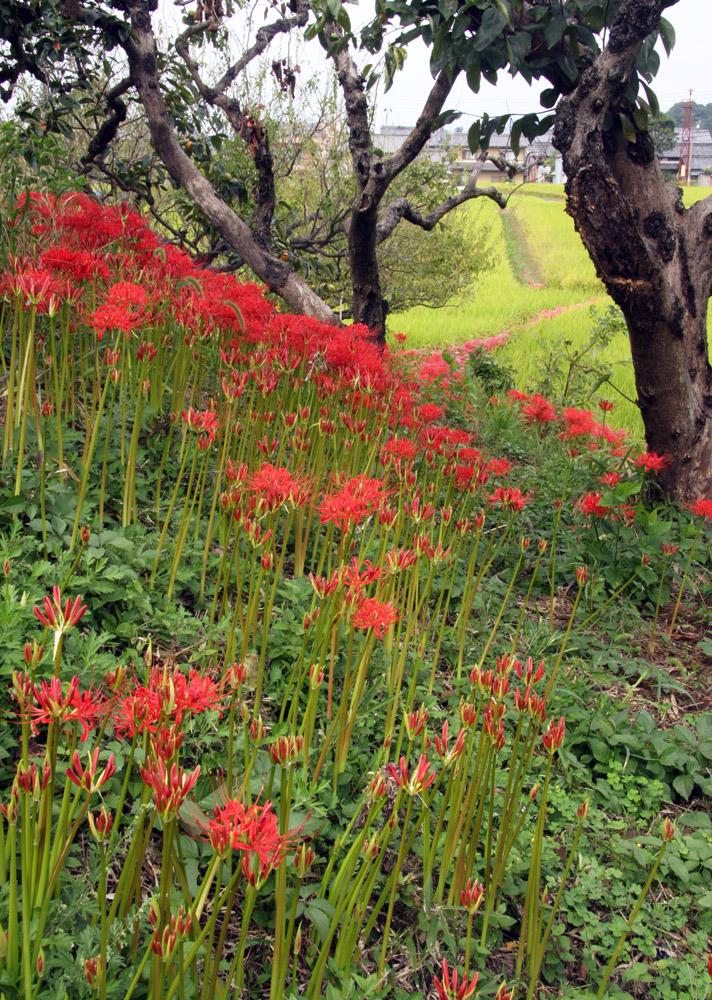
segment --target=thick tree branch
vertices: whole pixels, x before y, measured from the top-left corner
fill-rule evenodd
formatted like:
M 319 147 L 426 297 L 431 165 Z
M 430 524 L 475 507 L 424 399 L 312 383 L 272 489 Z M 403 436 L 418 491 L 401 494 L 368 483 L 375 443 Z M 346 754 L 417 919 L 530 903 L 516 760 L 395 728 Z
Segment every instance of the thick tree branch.
M 444 70 L 438 75 L 412 131 L 395 153 L 385 159 L 383 163 L 383 175 L 388 184 L 409 165 L 425 147 L 433 132 L 434 123 L 440 114 L 460 71 L 455 69 L 451 78 Z
M 106 104 L 110 113 L 90 142 L 86 152 L 81 161 L 86 169 L 92 162 L 102 157 L 114 139 L 127 114 L 127 105 L 121 98 L 131 88 L 131 79 L 127 76 L 106 93 Z
M 307 23 L 310 8 L 307 0 L 298 0 L 297 14 L 289 18 L 281 18 L 259 29 L 254 44 L 234 63 L 229 67 L 215 86 L 208 86 L 202 78 L 199 67 L 190 54 L 190 44 L 196 37 L 215 27 L 214 20 L 198 23 L 187 28 L 175 41 L 175 49 L 184 62 L 200 94 L 207 103 L 222 109 L 235 130 L 247 143 L 252 154 L 258 176 L 255 194 L 257 208 L 253 220 L 253 228 L 256 238 L 268 249 L 270 245 L 275 203 L 275 187 L 273 161 L 267 132 L 254 117 L 242 110 L 239 101 L 225 92 L 249 63 L 265 51 L 274 37 Z
M 337 323 L 334 314 L 312 289 L 286 264 L 260 243 L 249 228 L 217 194 L 212 186 L 181 147 L 173 130 L 158 81 L 158 64 L 149 3 L 145 0 L 125 0 L 125 7 L 130 17 L 132 34 L 123 44 L 128 55 L 132 81 L 136 88 L 147 118 L 154 148 L 174 178 L 195 201 L 214 227 L 240 255 L 259 278 L 284 299 L 294 312 L 307 313 L 327 323 Z

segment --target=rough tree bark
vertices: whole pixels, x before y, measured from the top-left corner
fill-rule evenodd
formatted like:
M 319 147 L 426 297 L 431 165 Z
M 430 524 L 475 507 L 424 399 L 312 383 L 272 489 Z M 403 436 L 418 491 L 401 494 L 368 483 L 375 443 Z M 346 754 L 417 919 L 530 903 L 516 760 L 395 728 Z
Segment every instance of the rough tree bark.
M 394 199 L 381 213 L 381 204 L 391 184 L 425 147 L 452 88 L 459 71 L 455 70 L 451 75 L 444 71 L 437 77 L 415 126 L 395 153 L 386 157 L 374 148 L 366 90 L 366 81 L 356 66 L 346 46 L 332 56 L 344 98 L 349 132 L 349 146 L 358 191 L 347 223 L 349 265 L 353 294 L 352 310 L 355 321 L 366 324 L 372 331 L 377 342 L 384 343 L 387 308 L 380 282 L 377 248 L 403 219 L 429 232 L 449 212 L 466 201 L 481 197 L 492 199 L 503 209 L 509 198 L 492 187 L 477 187 L 477 180 L 487 157 L 483 154 L 463 189 L 426 215 L 415 210 L 405 198 Z M 512 176 L 523 166 L 500 157 L 488 157 Z M 327 27 L 327 33 L 334 37 L 340 33 L 333 21 Z
M 712 376 L 707 349 L 707 307 L 712 288 L 712 197 L 684 210 L 680 189 L 664 181 L 649 133 L 638 130 L 625 92 L 645 37 L 658 27 L 662 12 L 678 0 L 625 0 L 611 27 L 608 43 L 572 94 L 560 100 L 553 142 L 562 153 L 567 180 L 567 209 L 611 297 L 623 311 L 629 330 L 637 392 L 649 450 L 670 456 L 670 465 L 660 473 L 659 482 L 672 498 L 684 501 L 712 495 Z

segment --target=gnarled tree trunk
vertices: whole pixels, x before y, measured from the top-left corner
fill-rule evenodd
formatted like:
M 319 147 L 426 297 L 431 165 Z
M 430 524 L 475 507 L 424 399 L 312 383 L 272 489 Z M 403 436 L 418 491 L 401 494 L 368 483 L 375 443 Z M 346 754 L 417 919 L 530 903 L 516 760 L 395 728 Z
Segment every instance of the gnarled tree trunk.
M 662 486 L 674 498 L 682 501 L 712 495 L 712 378 L 707 345 L 707 305 L 712 289 L 712 198 L 684 210 L 680 189 L 664 181 L 650 135 L 638 129 L 625 93 L 644 39 L 658 26 L 662 11 L 676 0 L 626 0 L 612 24 L 608 44 L 572 94 L 559 103 L 553 144 L 562 152 L 567 179 L 567 209 L 611 297 L 623 311 L 629 331 L 638 398 L 649 451 L 668 455 L 671 463 L 658 475 Z

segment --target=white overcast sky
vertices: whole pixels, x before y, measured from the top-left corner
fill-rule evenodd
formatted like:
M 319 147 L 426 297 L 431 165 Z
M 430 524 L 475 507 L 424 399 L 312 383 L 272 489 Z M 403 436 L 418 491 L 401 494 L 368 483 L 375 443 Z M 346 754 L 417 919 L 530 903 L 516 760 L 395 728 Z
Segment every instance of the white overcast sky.
M 666 14 L 676 31 L 676 45 L 669 60 L 659 44 L 662 56 L 660 72 L 653 84 L 663 110 L 688 97 L 691 88 L 695 102 L 703 104 L 712 103 L 712 0 L 679 0 Z M 484 83 L 479 94 L 472 94 L 463 78 L 458 80 L 445 107 L 463 112 L 458 124 L 467 129 L 474 118 L 486 111 L 491 115 L 507 113 L 519 115 L 540 110 L 538 95 L 548 84 L 544 81 L 530 88 L 521 80 L 502 73 L 496 88 Z M 376 107 L 376 125 L 413 125 L 432 85 L 428 52 L 424 45 L 414 43 L 409 46 L 404 68 L 398 73 L 391 89 L 386 94 L 379 89 Z M 301 67 L 301 81 L 308 74 L 323 76 L 325 67 L 323 50 L 316 39 L 296 52 L 293 40 L 276 39 L 269 51 L 269 60 L 289 53 L 291 62 L 296 55 Z M 263 22 L 264 13 L 271 19 L 274 15 L 274 8 L 266 12 L 264 4 L 244 6 L 243 37 L 238 30 L 233 39 L 234 55 L 243 50 L 246 37 L 254 38 L 254 32 Z M 169 37 L 173 36 L 181 18 L 173 0 L 159 0 L 159 21 Z M 373 16 L 374 0 L 360 0 L 347 6 L 354 27 L 366 23 Z M 366 52 L 356 54 L 361 67 L 373 58 Z
M 693 89 L 693 100 L 702 104 L 712 103 L 712 0 L 681 0 L 665 14 L 676 30 L 676 44 L 669 60 L 662 49 L 661 67 L 653 85 L 663 110 L 688 97 L 689 89 Z M 446 105 L 464 113 L 458 124 L 467 128 L 472 119 L 486 111 L 490 114 L 512 113 L 517 115 L 540 110 L 538 95 L 548 84 L 544 81 L 530 89 L 522 80 L 502 74 L 496 88 L 484 83 L 478 96 L 470 91 L 464 79 L 457 82 Z M 418 53 L 412 45 L 405 66 L 388 92 L 378 97 L 378 124 L 413 125 L 432 83 L 424 45 Z

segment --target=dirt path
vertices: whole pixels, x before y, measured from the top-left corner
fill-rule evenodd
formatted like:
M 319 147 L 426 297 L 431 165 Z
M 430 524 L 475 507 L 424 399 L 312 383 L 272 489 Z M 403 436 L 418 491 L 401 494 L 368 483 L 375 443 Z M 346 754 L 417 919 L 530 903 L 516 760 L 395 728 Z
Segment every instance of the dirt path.
M 506 209 L 501 215 L 507 251 L 512 270 L 517 280 L 524 285 L 545 287 L 544 275 L 527 239 L 523 226 L 513 211 Z

